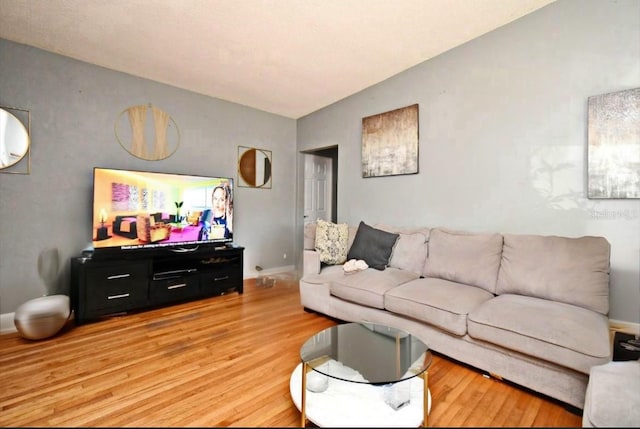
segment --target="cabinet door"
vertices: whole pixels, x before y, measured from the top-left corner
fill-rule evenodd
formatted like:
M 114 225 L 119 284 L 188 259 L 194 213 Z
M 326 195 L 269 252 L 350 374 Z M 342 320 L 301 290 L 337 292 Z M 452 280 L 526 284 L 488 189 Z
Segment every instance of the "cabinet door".
M 97 315 L 125 311 L 145 306 L 148 302 L 148 266 L 147 262 L 141 263 L 125 263 L 111 264 L 107 266 L 87 267 L 86 272 L 85 287 L 86 311 Z

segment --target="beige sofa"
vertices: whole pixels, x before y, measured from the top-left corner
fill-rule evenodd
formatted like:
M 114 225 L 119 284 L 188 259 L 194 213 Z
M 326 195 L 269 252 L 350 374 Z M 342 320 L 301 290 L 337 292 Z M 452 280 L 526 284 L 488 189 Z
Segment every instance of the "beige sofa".
M 370 268 L 346 274 L 341 264 L 328 265 L 320 262 L 320 252 L 316 251 L 316 223 L 305 226 L 303 274 L 299 283 L 302 307 L 342 320 L 384 324 L 405 330 L 417 336 L 433 350 L 487 372 L 579 408 L 583 409 L 590 368 L 611 361 L 608 320 L 609 292 L 610 244 L 603 237 L 570 237 L 464 232 L 440 228 L 401 229 L 384 225 L 374 225 L 372 229 L 398 234 L 386 268 L 382 270 Z M 348 226 L 348 248 L 352 245 L 359 226 Z

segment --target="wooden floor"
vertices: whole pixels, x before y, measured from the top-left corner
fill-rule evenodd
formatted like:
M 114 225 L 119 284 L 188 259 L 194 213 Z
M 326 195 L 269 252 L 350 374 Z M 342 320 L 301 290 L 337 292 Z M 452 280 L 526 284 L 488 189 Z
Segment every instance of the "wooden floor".
M 0 335 L 0 427 L 184 427 L 188 426 L 299 427 L 300 415 L 289 395 L 289 377 L 299 361 L 299 348 L 310 335 L 337 323 L 320 315 L 304 312 L 300 305 L 295 277 L 284 275 L 270 288 L 258 287 L 253 280 L 245 280 L 245 294 L 237 293 L 109 319 L 77 327 L 70 323 L 55 337 L 40 341 L 26 341 L 14 333 Z M 433 404 L 428 424 L 438 427 L 580 427 L 582 418 L 561 405 L 500 381 L 486 378 L 479 372 L 441 356 L 435 356 L 429 375 Z

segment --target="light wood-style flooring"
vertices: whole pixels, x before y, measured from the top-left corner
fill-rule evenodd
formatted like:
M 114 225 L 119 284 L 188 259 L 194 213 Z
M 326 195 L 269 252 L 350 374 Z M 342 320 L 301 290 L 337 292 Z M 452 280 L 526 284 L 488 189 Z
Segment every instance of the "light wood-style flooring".
M 300 306 L 296 277 L 283 275 L 272 288 L 257 287 L 254 280 L 245 280 L 245 294 L 236 293 L 108 319 L 80 326 L 69 323 L 56 337 L 39 341 L 24 340 L 16 333 L 0 335 L 0 427 L 213 427 L 228 426 L 251 427 L 299 427 L 300 415 L 289 395 L 289 377 L 299 361 L 299 348 L 310 335 L 337 323 L 323 316 L 306 312 Z M 495 379 L 485 378 L 481 373 L 437 354 L 429 371 L 429 384 L 434 401 L 428 422 L 432 427 L 581 427 L 581 417 L 557 403 Z

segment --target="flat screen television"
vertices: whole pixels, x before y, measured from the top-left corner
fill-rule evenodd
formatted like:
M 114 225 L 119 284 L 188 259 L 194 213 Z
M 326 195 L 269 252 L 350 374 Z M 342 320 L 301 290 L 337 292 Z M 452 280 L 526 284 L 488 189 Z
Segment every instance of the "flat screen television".
M 154 249 L 164 249 L 176 252 L 196 251 L 202 245 L 224 245 L 233 241 L 233 179 L 226 177 L 189 175 L 95 167 L 93 173 L 92 243 L 95 257 Z

